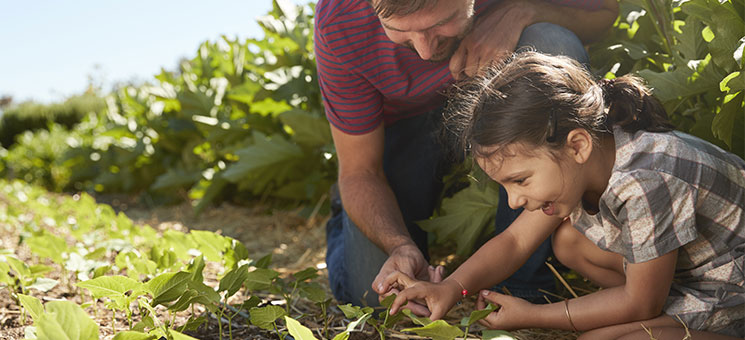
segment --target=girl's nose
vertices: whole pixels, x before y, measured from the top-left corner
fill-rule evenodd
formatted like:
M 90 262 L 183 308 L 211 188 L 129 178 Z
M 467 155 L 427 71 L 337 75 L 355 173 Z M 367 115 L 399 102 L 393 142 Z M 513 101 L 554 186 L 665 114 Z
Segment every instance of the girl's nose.
M 510 194 L 508 191 L 508 204 L 512 210 L 524 207 L 527 201 L 524 197 L 516 193 L 515 193 Z

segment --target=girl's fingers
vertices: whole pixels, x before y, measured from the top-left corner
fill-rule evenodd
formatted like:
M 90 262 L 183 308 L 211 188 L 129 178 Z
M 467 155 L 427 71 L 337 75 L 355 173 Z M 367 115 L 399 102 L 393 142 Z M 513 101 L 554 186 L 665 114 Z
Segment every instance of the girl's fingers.
M 415 281 L 405 274 L 399 271 L 395 271 L 391 273 L 383 280 L 382 287 L 379 287 L 381 291 L 387 291 L 393 288 L 399 288 L 404 289 L 414 283 Z
M 496 305 L 501 305 L 500 301 L 501 301 L 502 294 L 498 293 L 488 290 L 482 290 L 480 293 L 479 299 L 487 300 L 482 302 L 485 306 L 486 305 L 486 301 L 494 303 Z
M 406 305 L 408 301 L 409 290 L 404 290 L 398 294 L 391 305 L 390 312 L 391 316 L 392 315 L 398 312 L 400 308 Z

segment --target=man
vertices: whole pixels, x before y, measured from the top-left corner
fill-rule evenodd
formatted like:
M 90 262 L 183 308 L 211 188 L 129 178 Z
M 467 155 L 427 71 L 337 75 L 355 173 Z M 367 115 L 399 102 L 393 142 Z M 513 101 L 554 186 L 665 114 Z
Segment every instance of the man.
M 320 86 L 337 153 L 339 165 L 339 187 L 343 210 L 329 221 L 327 228 L 327 261 L 332 291 L 338 300 L 375 305 L 381 292 L 379 285 L 388 274 L 397 270 L 419 278 L 437 281 L 442 279 L 442 268 L 434 268 L 428 264 L 427 235 L 413 222 L 430 217 L 442 186 L 443 153 L 435 135 L 444 104 L 443 90 L 459 78 L 476 74 L 480 69 L 511 53 L 519 46 L 529 46 L 543 52 L 568 55 L 588 64 L 582 43 L 598 39 L 612 24 L 618 12 L 616 0 L 529 0 L 319 0 L 316 7 L 314 40 Z M 528 263 L 515 274 L 515 282 L 506 286 L 516 295 L 528 297 L 540 287 L 553 286 L 553 281 L 543 263 L 551 251 L 548 240 Z M 526 227 L 541 223 L 559 223 L 549 217 L 524 212 L 515 220 L 518 213 L 507 208 L 506 192 L 501 191 L 497 220 L 498 233 L 513 222 Z M 422 308 L 414 312 L 427 313 Z

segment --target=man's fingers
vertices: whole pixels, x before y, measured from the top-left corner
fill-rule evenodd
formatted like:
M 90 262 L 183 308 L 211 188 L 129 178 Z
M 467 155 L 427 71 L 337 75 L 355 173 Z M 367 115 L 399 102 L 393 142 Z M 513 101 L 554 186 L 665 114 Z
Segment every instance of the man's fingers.
M 441 282 L 444 278 L 444 269 L 446 269 L 442 266 L 440 266 L 434 267 L 430 266 L 430 282 L 437 283 Z
M 467 52 L 466 45 L 465 41 L 460 44 L 460 45 L 453 54 L 450 59 L 449 66 L 450 71 L 454 79 L 459 80 L 462 76 L 463 68 L 464 68 L 467 56 Z

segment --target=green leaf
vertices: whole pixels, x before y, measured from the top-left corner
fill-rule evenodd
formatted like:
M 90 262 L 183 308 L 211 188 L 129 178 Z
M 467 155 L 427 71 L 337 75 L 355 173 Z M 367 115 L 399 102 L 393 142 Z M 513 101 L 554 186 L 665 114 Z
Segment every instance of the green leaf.
M 0 283 L 3 283 L 7 285 L 12 285 L 14 281 L 9 274 L 10 268 L 10 266 L 5 262 L 0 262 Z M 0 260 L 2 260 L 2 257 L 0 257 Z
M 115 335 L 113 339 L 114 340 L 157 340 L 157 336 L 139 332 L 133 331 L 123 331 L 125 332 L 120 332 Z
M 275 271 L 268 269 L 258 268 L 253 271 L 249 272 L 244 283 L 246 287 L 249 291 L 255 291 L 268 289 L 271 285 L 274 278 L 278 277 L 279 273 Z
M 221 262 L 223 253 L 230 245 L 229 241 L 224 237 L 213 232 L 201 230 L 193 230 L 189 233 L 193 236 L 193 240 L 198 244 L 198 250 L 200 250 L 207 260 L 215 262 Z
M 154 307 L 155 306 L 176 300 L 183 294 L 187 287 L 191 275 L 190 273 L 181 271 L 177 273 L 168 273 L 162 274 L 154 278 L 145 284 L 144 289 L 154 297 L 150 304 Z
M 223 177 L 229 181 L 236 182 L 243 180 L 253 172 L 263 169 L 279 169 L 296 166 L 297 160 L 303 158 L 303 152 L 298 146 L 289 142 L 283 137 L 277 134 L 269 138 L 265 137 L 259 133 L 254 133 L 255 144 L 236 151 L 236 155 L 239 156 L 239 161 L 228 167 L 223 173 Z M 282 171 L 274 171 L 277 173 L 282 173 Z
M 435 340 L 452 340 L 458 337 L 463 335 L 463 331 L 459 328 L 455 326 L 449 325 L 446 321 L 442 320 L 437 320 L 425 326 L 414 328 L 408 328 L 401 330 L 404 332 L 412 332 L 420 336 L 433 338 L 431 339 Z
M 317 268 L 309 267 L 293 274 L 293 278 L 297 281 L 300 282 L 304 281 L 318 277 L 318 272 Z
M 720 80 L 725 76 L 710 63 L 710 56 L 703 60 L 693 61 L 689 62 L 691 67 L 681 67 L 669 72 L 655 72 L 647 69 L 639 71 L 639 75 L 646 79 L 654 94 L 658 99 L 664 103 L 679 98 L 684 98 L 718 88 Z
M 308 285 L 300 288 L 300 294 L 307 299 L 315 303 L 322 303 L 328 299 L 328 297 L 325 289 L 317 285 Z
M 482 319 L 483 319 L 489 315 L 489 314 L 497 309 L 497 306 L 491 303 L 489 303 L 487 307 L 481 310 L 476 310 L 472 311 L 467 321 L 467 325 L 469 326 Z
M 435 233 L 438 243 L 455 240 L 457 247 L 456 251 L 458 255 L 466 256 L 472 252 L 474 246 L 480 235 L 484 233 L 485 228 L 493 228 L 492 221 L 498 200 L 498 191 L 496 185 L 491 182 L 482 189 L 473 181 L 468 187 L 458 192 L 450 198 L 443 199 L 442 208 L 444 214 L 430 219 L 418 222 L 419 226 L 426 231 Z
M 136 281 L 130 278 L 123 276 L 104 276 L 78 283 L 75 286 L 89 290 L 95 300 L 104 297 L 112 298 L 115 297 L 121 297 L 128 292 L 142 289 L 143 287 L 142 283 Z
M 727 76 L 719 83 L 720 91 L 723 92 L 735 92 L 740 91 L 745 89 L 745 73 L 738 71 L 732 73 Z
M 299 340 L 318 340 L 314 336 L 312 331 L 308 328 L 300 324 L 298 321 L 287 316 L 285 316 L 285 321 L 289 332 L 293 337 L 294 339 Z
M 272 330 L 274 326 L 273 327 L 273 323 L 278 319 L 286 315 L 285 309 L 281 307 L 273 305 L 268 305 L 270 306 L 250 308 L 250 320 L 252 324 L 266 330 Z
M 250 267 L 246 264 L 228 272 L 219 282 L 218 292 L 227 291 L 226 298 L 231 296 L 235 294 L 241 288 L 243 284 L 249 276 L 248 267 Z
M 501 330 L 483 330 L 482 333 L 482 339 L 485 340 L 517 340 L 517 338 L 511 333 L 507 331 Z
M 361 312 L 361 307 L 357 306 L 354 306 L 348 303 L 349 304 L 342 305 L 338 305 L 338 307 L 344 314 L 346 318 L 355 318 L 363 314 L 365 314 Z
M 21 304 L 31 316 L 33 320 L 38 320 L 39 316 L 44 312 L 44 308 L 40 300 L 34 297 L 22 294 L 17 294 L 19 300 Z
M 35 279 L 33 283 L 30 285 L 26 287 L 29 289 L 33 289 L 37 290 L 41 292 L 47 292 L 57 286 L 58 282 L 57 280 L 41 277 Z
M 255 264 L 255 267 L 260 268 L 267 269 L 271 263 L 272 259 L 272 253 L 270 253 L 266 255 L 257 260 Z
M 736 122 L 738 115 L 742 116 L 744 111 L 743 108 L 743 99 L 745 96 L 745 91 L 741 91 L 734 95 L 728 95 L 722 108 L 716 115 L 712 124 L 711 129 L 715 136 L 723 141 L 732 149 L 733 133 L 739 130 L 742 134 L 743 128 L 741 125 L 738 130 Z
M 420 317 L 416 315 L 408 309 L 404 309 L 403 308 L 402 313 L 407 316 L 416 324 L 421 326 L 425 326 L 433 322 L 432 321 L 432 320 L 427 317 Z
M 310 147 L 317 147 L 327 145 L 332 143 L 331 133 L 328 121 L 319 114 L 315 114 L 302 110 L 295 109 L 282 113 L 279 117 L 281 121 L 292 129 L 292 139 L 299 144 Z
M 46 258 L 50 259 L 55 263 L 60 264 L 64 262 L 62 254 L 68 251 L 67 243 L 63 238 L 56 236 L 45 231 L 41 236 L 32 236 L 25 241 L 33 253 L 41 258 Z
M 74 303 L 69 301 L 51 301 L 46 304 L 46 311 L 35 322 L 38 340 L 99 340 L 98 326 L 87 314 L 84 310 Z
M 205 267 L 204 257 L 201 255 L 191 260 L 188 266 L 186 271 L 192 274 L 190 278 L 191 281 L 202 282 L 204 281 L 203 275 L 203 271 Z
M 190 171 L 178 168 L 170 168 L 167 172 L 157 177 L 154 183 L 150 187 L 151 190 L 162 190 L 164 189 L 188 187 L 192 185 L 202 177 L 202 173 L 201 169 Z
M 17 277 L 22 280 L 29 279 L 32 275 L 29 266 L 23 262 L 16 258 L 11 256 L 6 256 L 5 259 L 7 263 L 14 272 Z

